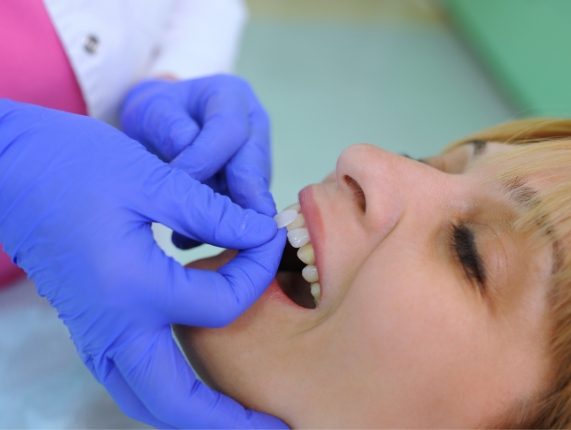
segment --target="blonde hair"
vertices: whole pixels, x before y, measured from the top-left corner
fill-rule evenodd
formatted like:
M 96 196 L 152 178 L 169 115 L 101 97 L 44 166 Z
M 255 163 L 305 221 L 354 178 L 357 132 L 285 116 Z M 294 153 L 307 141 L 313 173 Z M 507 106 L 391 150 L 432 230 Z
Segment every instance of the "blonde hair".
M 571 246 L 571 119 L 525 119 L 504 124 L 485 130 L 453 144 L 444 151 L 447 152 L 469 142 L 480 141 L 505 143 L 519 146 L 509 151 L 490 156 L 490 163 L 501 163 L 501 173 L 497 179 L 506 182 L 520 181 L 530 175 L 541 178 L 542 185 L 539 199 L 532 199 L 529 208 L 513 223 L 516 230 L 532 232 L 537 245 L 544 246 L 555 234 L 559 239 L 558 243 L 564 244 L 560 250 L 557 268 L 551 279 L 548 299 L 550 331 L 547 343 L 552 364 L 551 370 L 553 377 L 547 389 L 537 398 L 522 402 L 507 413 L 494 427 L 511 428 L 571 428 L 571 265 L 570 252 L 563 252 Z

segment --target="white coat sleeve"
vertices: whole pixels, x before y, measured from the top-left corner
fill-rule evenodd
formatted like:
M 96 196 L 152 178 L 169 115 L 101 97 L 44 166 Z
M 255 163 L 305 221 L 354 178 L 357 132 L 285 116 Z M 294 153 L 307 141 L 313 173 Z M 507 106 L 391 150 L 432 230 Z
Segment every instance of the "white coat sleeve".
M 232 72 L 237 54 L 242 30 L 247 18 L 247 10 L 242 0 L 176 0 L 173 6 L 172 12 L 149 69 L 149 77 L 160 75 L 172 75 L 180 79 L 185 79 L 217 73 Z

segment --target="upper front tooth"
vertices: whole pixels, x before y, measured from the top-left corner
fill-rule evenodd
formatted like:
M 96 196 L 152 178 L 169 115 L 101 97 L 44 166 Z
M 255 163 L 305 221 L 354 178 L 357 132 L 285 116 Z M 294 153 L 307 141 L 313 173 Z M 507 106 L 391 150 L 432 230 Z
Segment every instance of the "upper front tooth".
M 297 255 L 300 260 L 304 263 L 309 265 L 313 265 L 315 262 L 315 258 L 314 251 L 313 247 L 311 243 L 307 243 L 307 244 L 303 246 L 297 251 Z
M 310 286 L 310 291 L 314 299 L 316 305 L 318 305 L 320 301 L 321 295 L 320 283 L 312 283 Z
M 305 221 L 303 216 L 301 213 L 295 218 L 296 219 L 287 226 L 288 230 L 297 229 L 295 228 L 305 227 Z
M 274 216 L 274 220 L 275 220 L 278 227 L 279 228 L 285 227 L 293 223 L 298 217 L 298 212 L 294 209 L 286 209 Z
M 309 242 L 309 236 L 307 228 L 297 228 L 292 230 L 288 231 L 287 236 L 290 243 L 292 247 L 297 248 L 301 247 Z

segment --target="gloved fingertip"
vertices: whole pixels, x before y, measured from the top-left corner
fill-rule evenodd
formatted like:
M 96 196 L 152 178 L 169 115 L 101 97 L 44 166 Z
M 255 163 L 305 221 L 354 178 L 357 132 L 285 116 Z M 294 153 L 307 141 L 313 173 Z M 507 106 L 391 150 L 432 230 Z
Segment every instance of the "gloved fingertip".
M 188 150 L 190 146 L 196 138 L 200 130 L 198 126 L 185 112 L 181 112 L 178 119 L 171 124 L 169 131 L 168 138 L 179 151 L 183 149 Z
M 262 214 L 273 217 L 277 212 L 276 206 L 273 197 L 268 188 L 268 184 L 265 180 L 257 181 L 259 183 L 254 183 L 250 180 L 248 186 L 244 186 L 243 182 L 241 187 L 237 187 L 235 183 L 237 179 L 233 178 L 233 181 L 229 185 L 230 196 L 233 201 L 244 208 L 250 208 Z
M 194 240 L 174 231 L 172 232 L 171 241 L 175 247 L 181 250 L 188 250 L 202 245 L 202 243 Z
M 250 200 L 242 203 L 242 205 L 250 208 L 261 214 L 266 215 L 272 218 L 277 212 L 276 207 L 272 197 L 268 194 L 269 195 L 263 197 L 259 197 L 254 200 Z
M 277 210 L 275 202 L 272 196 L 268 190 L 259 200 L 259 211 L 264 214 L 272 217 L 277 214 Z
M 245 229 L 247 237 L 252 237 L 253 240 L 252 245 L 259 245 L 268 241 L 274 237 L 278 230 L 277 225 L 273 217 L 263 214 L 261 214 L 253 210 L 247 210 L 249 214 L 246 216 L 245 221 L 246 225 Z

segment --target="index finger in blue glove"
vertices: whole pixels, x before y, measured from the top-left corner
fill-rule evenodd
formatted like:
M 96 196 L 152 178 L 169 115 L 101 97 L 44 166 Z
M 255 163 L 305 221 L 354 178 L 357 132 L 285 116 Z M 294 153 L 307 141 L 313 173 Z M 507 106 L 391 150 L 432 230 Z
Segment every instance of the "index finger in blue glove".
M 209 187 L 196 181 L 180 170 L 171 168 L 157 161 L 153 174 L 147 177 L 141 185 L 141 193 L 147 196 L 142 202 L 138 202 L 140 213 L 148 217 L 151 221 L 159 222 L 171 228 L 196 240 L 226 248 L 237 249 L 249 248 L 266 242 L 276 234 L 277 228 L 275 222 L 271 217 L 260 214 L 250 209 L 244 209 L 234 203 L 227 197 L 216 193 Z
M 269 121 L 264 111 L 260 109 L 253 116 L 251 134 L 247 143 L 241 147 L 227 165 L 224 171 L 226 176 L 224 183 L 214 186 L 210 184 L 211 179 L 206 183 L 219 192 L 224 186 L 228 189 L 226 192 L 234 202 L 243 207 L 253 209 L 260 213 L 272 216 L 276 213 L 275 203 L 269 189 L 271 174 L 271 157 L 269 141 Z M 199 245 L 201 243 L 176 232 L 172 233 L 172 242 L 177 248 L 185 250 Z
M 270 137 L 269 126 L 269 120 L 263 110 L 259 109 L 252 116 L 252 124 L 248 142 L 240 148 L 236 154 L 228 163 L 225 170 L 229 194 L 233 201 L 243 207 L 250 208 L 267 215 L 274 215 L 276 211 L 274 201 L 269 191 L 271 175 L 271 153 L 269 141 Z
M 142 336 L 129 345 L 125 345 L 113 355 L 113 360 L 133 390 L 147 407 L 150 413 L 160 421 L 179 428 L 199 427 L 204 428 L 288 428 L 283 422 L 272 416 L 246 409 L 235 401 L 201 383 L 192 372 L 172 338 L 170 328 L 166 328 L 157 334 Z

